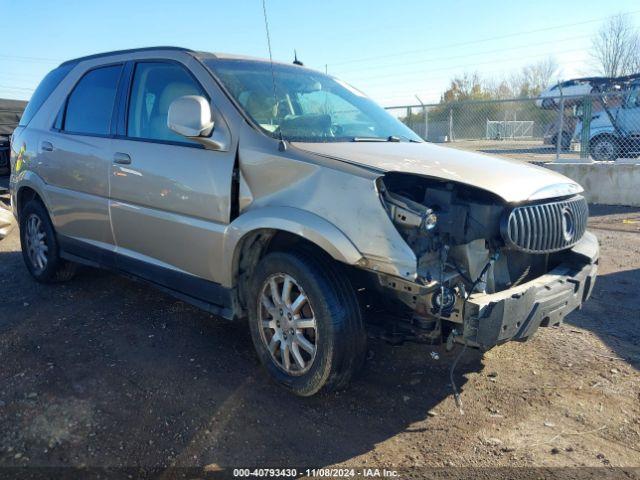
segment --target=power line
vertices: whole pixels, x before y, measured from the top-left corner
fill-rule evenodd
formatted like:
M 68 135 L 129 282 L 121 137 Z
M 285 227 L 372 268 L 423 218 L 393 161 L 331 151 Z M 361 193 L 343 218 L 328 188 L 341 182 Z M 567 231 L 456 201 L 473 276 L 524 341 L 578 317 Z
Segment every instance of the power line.
M 345 72 L 355 71 L 359 72 L 365 70 L 377 69 L 419 64 L 445 60 L 458 59 L 489 54 L 517 50 L 536 46 L 561 43 L 567 41 L 588 38 L 591 36 L 587 35 L 582 35 L 580 36 L 570 37 L 562 39 L 545 42 L 538 42 L 531 44 L 531 43 L 509 48 L 503 48 L 492 50 L 462 55 L 453 56 L 435 57 L 417 61 L 409 62 L 404 62 L 396 64 L 388 64 L 369 67 L 359 67 L 357 70 L 351 69 Z M 339 70 L 340 74 L 344 73 L 346 70 Z
M 386 103 L 391 100 L 411 97 L 413 99 L 414 90 L 410 93 L 400 93 L 396 90 L 387 94 L 383 93 L 378 95 L 369 95 L 381 99 L 380 103 Z M 429 90 L 418 90 L 417 93 L 421 95 L 430 95 L 434 94 L 441 95 L 445 89 L 431 89 Z M 415 81 L 412 83 L 420 83 L 429 80 L 438 80 L 451 78 L 447 75 L 440 75 L 442 76 L 431 77 Z M 563 65 L 569 65 L 579 63 L 583 63 L 583 61 L 579 59 L 571 61 L 563 62 Z M 485 75 L 495 74 L 503 72 L 503 70 L 492 70 L 485 73 Z M 374 91 L 379 91 L 381 87 L 377 87 Z M 398 83 L 394 81 L 394 85 L 398 85 Z M 366 87 L 364 90 L 368 90 Z
M 400 76 L 401 77 L 405 77 L 409 75 L 416 75 L 441 71 L 447 71 L 462 68 L 466 68 L 507 62 L 522 59 L 522 57 L 512 57 L 510 58 L 502 58 L 498 60 L 494 60 L 485 62 L 481 62 L 473 64 L 463 64 L 435 69 L 423 70 L 407 72 L 398 72 L 385 75 L 367 76 L 366 78 L 375 80 L 392 78 Z M 558 52 L 556 53 L 563 53 L 582 52 L 584 49 L 571 49 Z M 527 59 L 547 56 L 547 54 L 541 54 L 539 55 L 527 56 Z M 434 77 L 421 78 L 420 81 L 428 80 Z
M 22 87 L 6 85 L 0 85 L 0 88 L 16 90 L 31 91 L 31 92 L 35 90 L 36 89 Z
M 0 79 L 4 78 L 5 79 L 9 79 L 11 80 L 18 79 L 21 81 L 40 81 L 44 77 L 45 73 L 39 74 L 27 72 L 17 72 L 11 71 L 13 72 L 0 72 Z
M 39 62 L 54 63 L 58 63 L 63 60 L 57 59 L 46 58 L 40 57 L 33 57 L 19 56 L 7 55 L 1 54 L 0 58 L 11 60 L 25 61 L 30 62 Z
M 569 27 L 588 24 L 598 22 L 614 17 L 616 15 L 607 16 L 580 22 L 569 23 L 545 28 L 526 31 L 522 31 L 504 35 L 492 37 L 488 37 L 471 41 L 457 43 L 422 49 L 402 51 L 386 55 L 380 55 L 369 57 L 362 57 L 341 62 L 329 63 L 329 67 L 348 64 L 365 62 L 382 58 L 388 58 L 417 53 L 421 53 L 455 47 L 469 45 L 473 45 L 490 41 L 516 37 L 533 33 L 537 33 Z M 640 13 L 640 9 L 622 14 L 625 15 L 632 15 Z

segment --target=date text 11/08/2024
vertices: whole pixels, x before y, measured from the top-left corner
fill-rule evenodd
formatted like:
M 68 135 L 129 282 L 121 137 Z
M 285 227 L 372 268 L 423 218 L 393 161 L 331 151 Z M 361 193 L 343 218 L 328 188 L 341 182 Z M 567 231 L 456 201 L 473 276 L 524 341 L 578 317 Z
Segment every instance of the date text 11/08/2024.
M 312 478 L 331 478 L 342 477 L 347 478 L 351 477 L 378 478 L 394 478 L 400 476 L 396 470 L 391 470 L 375 468 L 356 469 L 348 468 L 326 468 L 297 470 L 292 468 L 258 468 L 256 469 L 233 469 L 233 477 L 295 477 L 302 475 Z

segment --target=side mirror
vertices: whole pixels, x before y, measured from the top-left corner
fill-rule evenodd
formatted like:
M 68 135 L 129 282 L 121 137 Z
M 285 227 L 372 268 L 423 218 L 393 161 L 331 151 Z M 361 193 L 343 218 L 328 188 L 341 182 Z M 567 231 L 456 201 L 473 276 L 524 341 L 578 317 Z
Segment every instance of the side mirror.
M 200 137 L 207 137 L 212 133 L 214 125 L 212 118 L 210 105 L 204 97 L 193 95 L 179 97 L 169 105 L 167 120 L 167 125 L 169 129 L 180 135 L 196 141 Z

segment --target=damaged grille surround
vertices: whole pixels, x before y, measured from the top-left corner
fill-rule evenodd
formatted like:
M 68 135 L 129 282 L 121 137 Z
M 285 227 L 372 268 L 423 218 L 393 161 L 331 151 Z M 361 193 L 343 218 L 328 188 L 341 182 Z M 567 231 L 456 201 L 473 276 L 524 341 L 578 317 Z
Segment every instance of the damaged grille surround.
M 506 212 L 501 222 L 501 233 L 507 247 L 524 252 L 537 254 L 558 252 L 574 246 L 582 237 L 586 231 L 588 215 L 588 206 L 586 200 L 583 196 L 578 195 L 568 199 L 552 201 L 515 207 Z

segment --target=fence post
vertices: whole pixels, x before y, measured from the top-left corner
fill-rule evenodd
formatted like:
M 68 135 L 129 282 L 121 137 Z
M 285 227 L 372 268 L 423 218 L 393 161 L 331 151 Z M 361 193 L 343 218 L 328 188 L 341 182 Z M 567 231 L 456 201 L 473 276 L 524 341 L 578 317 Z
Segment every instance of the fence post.
M 448 141 L 451 142 L 453 141 L 453 122 L 452 107 L 450 107 L 449 112 L 449 130 Z
M 562 142 L 564 134 L 564 110 L 565 100 L 561 93 L 559 108 L 558 128 L 556 136 L 556 161 L 558 161 L 560 157 L 562 149 Z
M 581 139 L 580 156 L 581 159 L 588 159 L 590 155 L 590 126 L 592 114 L 592 99 L 590 95 L 586 95 L 583 102 L 582 123 Z
M 424 125 L 424 140 L 428 142 L 428 111 L 427 107 L 423 105 Z

